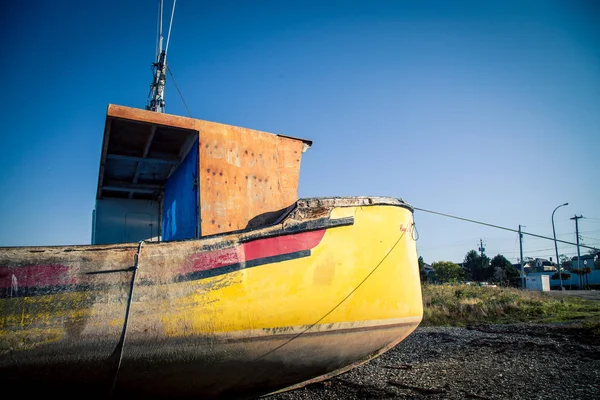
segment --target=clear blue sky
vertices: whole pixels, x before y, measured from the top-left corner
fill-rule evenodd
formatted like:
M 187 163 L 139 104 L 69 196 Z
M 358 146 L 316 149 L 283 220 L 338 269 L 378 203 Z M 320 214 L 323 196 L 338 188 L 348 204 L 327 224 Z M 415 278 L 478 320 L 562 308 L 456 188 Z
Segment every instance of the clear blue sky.
M 176 6 L 167 60 L 193 117 L 314 140 L 302 161 L 299 197 L 377 195 L 403 198 L 417 207 L 511 228 L 552 237 L 551 213 L 558 204 L 571 203 L 554 214 L 558 239 L 575 241 L 574 214 L 586 216 L 579 223 L 583 243 L 600 246 L 600 6 L 594 1 L 232 1 L 178 0 Z M 0 245 L 89 244 L 106 107 L 109 103 L 143 108 L 146 103 L 156 47 L 157 0 L 82 1 L 8 1 L 0 18 L 4 27 L 2 132 L 0 138 Z M 415 211 L 419 252 L 428 263 L 444 260 L 458 262 L 483 239 L 489 257 L 500 253 L 516 263 L 519 247 L 516 233 Z M 553 242 L 525 236 L 525 257 L 551 257 L 554 253 Z M 186 109 L 169 76 L 166 94 L 166 112 L 186 116 Z M 576 247 L 559 244 L 559 253 L 576 254 Z M 166 16 L 173 2 L 165 0 Z

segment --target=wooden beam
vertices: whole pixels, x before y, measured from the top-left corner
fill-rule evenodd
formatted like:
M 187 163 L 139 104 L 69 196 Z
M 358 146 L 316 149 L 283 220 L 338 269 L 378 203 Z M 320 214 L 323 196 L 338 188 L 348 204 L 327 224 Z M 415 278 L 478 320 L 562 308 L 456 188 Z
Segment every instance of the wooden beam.
M 119 191 L 141 193 L 153 193 L 160 190 L 161 186 L 160 185 L 132 183 L 128 182 L 112 181 L 107 181 L 103 188 L 105 189 L 103 190 Z
M 103 142 L 99 172 L 98 184 L 97 191 L 97 199 L 100 199 L 102 196 L 102 186 L 104 175 L 105 163 L 106 165 L 107 152 L 109 141 L 110 131 L 112 119 L 107 117 L 105 123 L 105 127 L 104 131 Z
M 108 116 L 118 118 L 136 121 L 143 123 L 157 124 L 171 128 L 177 128 L 185 130 L 196 130 L 196 120 L 191 118 L 178 116 L 170 114 L 162 113 L 140 109 L 110 104 L 108 107 Z
M 180 149 L 178 154 L 180 162 L 181 163 L 192 147 L 198 137 L 198 132 L 195 132 L 195 134 L 189 134 L 188 136 L 182 145 Z M 178 165 L 173 165 L 175 166 L 172 166 L 167 176 L 168 177 L 170 177 L 173 172 L 177 169 Z
M 181 162 L 177 157 L 167 156 L 163 158 L 146 158 L 135 156 L 122 155 L 114 154 L 108 154 L 107 158 L 118 160 L 135 161 L 139 161 L 143 160 L 144 162 L 151 163 L 166 164 L 173 165 L 177 165 Z
M 156 132 L 156 125 L 151 125 L 150 132 L 146 141 L 142 156 L 142 159 L 138 161 L 135 172 L 133 178 L 133 182 L 134 184 L 138 182 L 140 172 L 141 172 L 144 160 L 147 156 L 148 152 L 153 140 L 154 136 Z M 133 198 L 134 192 L 132 191 L 129 195 L 129 199 Z

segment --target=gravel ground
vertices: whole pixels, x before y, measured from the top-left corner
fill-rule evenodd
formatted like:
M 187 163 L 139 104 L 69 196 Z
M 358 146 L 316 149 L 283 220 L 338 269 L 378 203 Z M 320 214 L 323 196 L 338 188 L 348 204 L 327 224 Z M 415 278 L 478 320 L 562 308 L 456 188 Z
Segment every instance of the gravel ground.
M 337 377 L 299 389 L 267 397 L 270 400 L 325 399 L 405 399 L 600 399 L 600 339 L 583 330 L 564 324 L 511 324 L 507 325 L 485 325 L 462 328 L 440 327 L 420 327 L 396 347 L 370 362 Z

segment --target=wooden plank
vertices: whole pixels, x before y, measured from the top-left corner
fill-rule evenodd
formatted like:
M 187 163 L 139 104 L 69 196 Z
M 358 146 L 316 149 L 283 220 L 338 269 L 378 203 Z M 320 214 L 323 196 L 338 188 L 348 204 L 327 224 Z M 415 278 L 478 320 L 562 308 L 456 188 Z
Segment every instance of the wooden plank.
M 172 128 L 178 128 L 187 130 L 191 130 L 195 129 L 195 120 L 190 118 L 173 115 L 140 109 L 110 104 L 108 107 L 107 117 L 119 118 L 166 126 Z

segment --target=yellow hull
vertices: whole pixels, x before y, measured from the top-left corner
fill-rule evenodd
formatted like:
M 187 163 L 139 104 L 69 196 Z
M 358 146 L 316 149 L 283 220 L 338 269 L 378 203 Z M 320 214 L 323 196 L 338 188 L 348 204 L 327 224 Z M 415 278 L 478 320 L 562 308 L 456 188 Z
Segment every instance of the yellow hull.
M 423 311 L 411 206 L 401 201 L 387 198 L 300 199 L 296 207 L 273 226 L 189 241 L 120 245 L 0 249 L 0 281 L 5 294 L 0 300 L 2 346 L 0 350 L 0 380 L 22 383 L 35 382 L 40 390 L 59 388 L 65 393 L 95 395 L 170 397 L 197 395 L 201 397 L 254 397 L 297 387 L 341 373 L 386 351 L 410 334 L 420 323 Z

